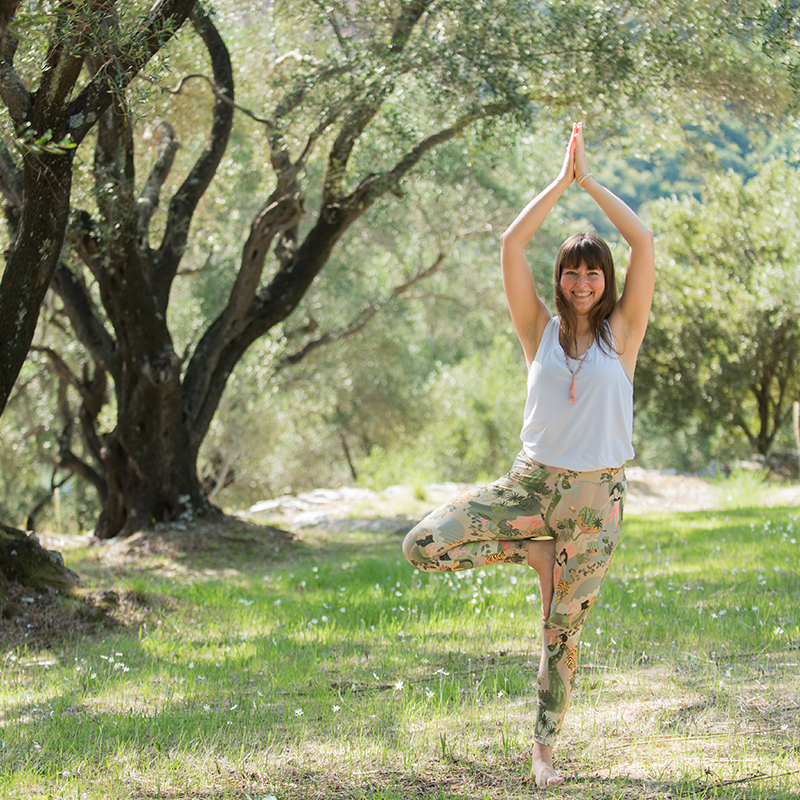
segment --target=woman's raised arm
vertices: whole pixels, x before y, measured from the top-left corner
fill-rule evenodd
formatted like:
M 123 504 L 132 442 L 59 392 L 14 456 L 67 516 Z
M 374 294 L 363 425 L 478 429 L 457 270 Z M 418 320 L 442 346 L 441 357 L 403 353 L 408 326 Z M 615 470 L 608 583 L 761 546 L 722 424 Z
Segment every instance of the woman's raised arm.
M 609 319 L 621 359 L 629 375 L 633 375 L 637 355 L 646 331 L 654 291 L 655 275 L 654 239 L 652 232 L 628 205 L 594 179 L 589 169 L 585 151 L 582 126 L 579 122 L 576 140 L 575 171 L 579 186 L 588 192 L 629 245 L 630 253 L 623 292 Z
M 550 318 L 550 313 L 538 294 L 525 253 L 526 247 L 558 200 L 575 177 L 575 155 L 579 128 L 574 124 L 560 173 L 556 179 L 529 203 L 501 236 L 501 265 L 504 289 L 515 330 L 522 345 L 529 367 L 535 357 L 543 331 Z

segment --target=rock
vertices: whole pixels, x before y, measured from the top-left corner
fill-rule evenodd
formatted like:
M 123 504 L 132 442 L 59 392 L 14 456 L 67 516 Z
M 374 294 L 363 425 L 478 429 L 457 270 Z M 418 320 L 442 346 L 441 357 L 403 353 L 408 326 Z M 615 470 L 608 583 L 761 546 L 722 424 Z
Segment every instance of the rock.
M 0 523 L 0 571 L 7 579 L 34 589 L 45 590 L 50 588 L 67 591 L 79 583 L 79 577 L 66 567 L 60 552 L 43 548 L 36 536 Z
M 84 602 L 89 606 L 104 609 L 116 608 L 120 603 L 120 598 L 117 592 L 110 590 L 98 590 L 100 591 L 91 592 L 84 596 Z

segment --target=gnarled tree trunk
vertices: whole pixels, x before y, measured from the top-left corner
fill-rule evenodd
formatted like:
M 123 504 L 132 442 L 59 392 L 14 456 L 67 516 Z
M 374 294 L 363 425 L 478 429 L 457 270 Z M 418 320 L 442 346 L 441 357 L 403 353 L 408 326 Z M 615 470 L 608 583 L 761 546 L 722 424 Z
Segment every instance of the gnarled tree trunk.
M 101 456 L 107 496 L 97 525 L 96 534 L 100 539 L 131 533 L 158 522 L 181 519 L 189 520 L 199 515 L 207 516 L 216 512 L 201 486 L 196 469 L 197 452 L 191 446 L 182 413 L 179 369 L 176 365 L 167 381 L 157 384 L 150 375 L 132 376 L 129 381 L 124 380 L 120 393 L 127 398 L 120 410 L 117 428 L 105 438 Z

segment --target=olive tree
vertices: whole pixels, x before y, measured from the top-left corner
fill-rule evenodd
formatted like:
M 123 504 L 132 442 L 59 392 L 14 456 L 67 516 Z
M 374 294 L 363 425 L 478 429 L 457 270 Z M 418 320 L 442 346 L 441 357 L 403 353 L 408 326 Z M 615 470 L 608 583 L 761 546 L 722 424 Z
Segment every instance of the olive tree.
M 0 97 L 13 125 L 21 155 L 16 159 L 6 143 L 0 147 L 0 187 L 6 200 L 6 215 L 13 243 L 4 268 L 0 288 L 0 409 L 4 408 L 32 340 L 39 311 L 60 257 L 69 211 L 75 149 L 156 52 L 169 40 L 193 8 L 194 0 L 158 0 L 146 14 L 134 10 L 121 20 L 112 2 L 87 2 L 77 10 L 71 2 L 56 4 L 43 53 L 32 47 L 41 65 L 36 75 L 29 52 L 21 69 L 14 67 L 21 41 L 12 28 L 7 25 L 20 3 L 4 3 L 0 66 Z M 38 35 L 32 25 L 20 30 L 32 39 Z
M 69 212 L 75 150 L 106 111 L 179 28 L 193 7 L 195 0 L 157 0 L 146 12 L 133 5 L 127 14 L 119 15 L 113 2 L 55 3 L 48 20 L 42 47 L 38 27 L 19 0 L 4 0 L 0 14 L 0 99 L 6 111 L 11 134 L 0 145 L 0 188 L 6 200 L 5 213 L 11 242 L 0 282 L 0 413 L 4 409 L 33 338 L 40 309 L 60 259 Z M 0 574 L 35 587 L 69 587 L 75 579 L 58 554 L 41 548 L 37 540 L 0 523 Z M 0 586 L 0 606 L 4 605 L 3 590 Z M 12 139 L 20 154 L 7 144 Z

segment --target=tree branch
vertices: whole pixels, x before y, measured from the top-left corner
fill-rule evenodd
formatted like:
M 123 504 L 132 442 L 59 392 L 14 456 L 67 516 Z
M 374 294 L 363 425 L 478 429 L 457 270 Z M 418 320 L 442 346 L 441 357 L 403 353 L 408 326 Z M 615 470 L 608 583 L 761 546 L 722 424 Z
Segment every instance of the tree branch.
M 8 204 L 18 210 L 21 208 L 23 200 L 23 192 L 24 180 L 22 171 L 17 165 L 6 146 L 5 142 L 0 141 L 0 189 Z
M 339 134 L 331 147 L 328 158 L 326 173 L 323 185 L 322 200 L 323 207 L 335 204 L 339 199 L 348 163 L 356 142 L 363 132 L 379 111 L 384 101 L 394 88 L 393 80 L 375 81 L 360 99 L 353 98 L 353 106 L 342 125 Z
M 183 382 L 184 414 L 195 445 L 198 449 L 231 370 L 252 340 L 246 329 L 252 322 L 253 308 L 265 260 L 272 241 L 279 233 L 295 226 L 303 212 L 298 196 L 275 197 L 275 191 L 251 225 L 251 231 L 243 250 L 241 265 L 225 308 L 201 338 L 187 367 Z
M 40 346 L 31 346 L 30 351 L 41 353 L 47 356 L 52 371 L 64 386 L 71 386 L 76 390 L 83 400 L 92 399 L 86 392 L 81 382 L 71 371 L 66 363 L 60 355 L 50 347 Z
M 350 98 L 355 109 L 344 122 L 328 158 L 329 173 L 326 178 L 321 211 L 314 225 L 297 248 L 288 249 L 280 258 L 280 265 L 267 286 L 256 292 L 273 228 L 271 224 L 254 224 L 229 305 L 201 339 L 188 365 L 184 379 L 184 416 L 192 432 L 193 447 L 199 447 L 230 373 L 249 345 L 292 312 L 327 261 L 336 243 L 352 223 L 382 194 L 396 188 L 405 175 L 435 146 L 454 137 L 475 121 L 508 111 L 516 106 L 515 101 L 487 104 L 463 115 L 451 126 L 427 137 L 408 153 L 386 174 L 365 178 L 353 193 L 344 199 L 336 195 L 346 160 L 356 139 L 374 116 L 392 87 L 389 79 L 383 79 L 372 86 L 360 104 L 356 104 L 357 93 Z M 298 193 L 295 199 L 276 190 L 263 210 L 283 221 L 286 226 L 297 224 L 292 211 L 292 202 L 298 212 L 299 188 L 293 187 Z M 281 184 L 281 171 L 292 165 L 277 125 L 271 136 L 272 159 Z M 301 103 L 312 84 L 306 81 L 294 87 L 276 108 L 275 118 L 279 119 Z M 407 7 L 419 9 L 428 4 L 412 3 Z
M 4 142 L 0 141 L 0 191 L 5 198 L 6 202 L 3 209 L 5 218 L 7 235 L 10 248 L 14 247 L 18 235 L 22 217 L 24 190 L 24 175 L 6 146 Z
M 107 0 L 89 0 L 86 8 L 77 13 L 72 3 L 63 1 L 55 11 L 56 22 L 49 49 L 45 57 L 45 63 L 33 108 L 32 123 L 38 134 L 48 129 L 62 133 L 64 106 L 80 75 L 86 55 L 90 28 L 98 23 L 92 18 L 99 13 L 104 15 L 106 22 L 113 9 Z
M 250 308 L 261 280 L 264 263 L 272 241 L 276 235 L 297 225 L 304 212 L 298 196 L 273 199 L 261 210 L 252 223 L 250 233 L 243 249 L 241 267 L 236 278 L 224 316 L 231 323 L 239 322 Z
M 164 236 L 156 258 L 158 268 L 154 277 L 156 283 L 154 287 L 161 306 L 165 309 L 170 287 L 185 249 L 191 220 L 198 203 L 211 182 L 226 150 L 232 126 L 234 111 L 230 105 L 220 99 L 220 94 L 227 95 L 232 101 L 234 97 L 233 75 L 229 54 L 226 46 L 208 15 L 198 5 L 192 14 L 192 24 L 204 43 L 210 58 L 215 83 L 219 89 L 214 103 L 212 127 L 205 148 L 170 203 Z
M 758 441 L 757 436 L 754 435 L 746 421 L 739 413 L 733 415 L 731 420 L 735 426 L 739 427 L 744 433 L 750 445 L 756 453 L 758 451 Z
M 298 363 L 317 349 L 327 344 L 347 338 L 361 331 L 374 317 L 381 308 L 381 303 L 374 303 L 363 309 L 357 318 L 336 331 L 329 331 L 306 344 L 295 352 L 281 358 L 274 367 L 274 372 L 276 373 L 287 367 Z
M 268 124 L 271 161 L 273 168 L 278 175 L 285 175 L 291 168 L 292 162 L 280 122 L 300 106 L 307 96 L 318 84 L 349 71 L 349 67 L 332 66 L 324 68 L 309 76 L 304 76 L 296 81 L 294 85 L 278 102 Z M 320 124 L 311 135 L 304 151 L 306 159 L 311 147 L 316 140 L 341 114 L 341 106 L 346 104 L 338 104 L 327 113 Z M 299 159 L 298 166 L 303 164 L 305 159 Z M 288 181 L 294 180 L 292 175 Z
M 96 416 L 92 417 L 85 406 L 81 406 L 79 413 L 79 417 L 81 424 L 84 442 L 89 451 L 97 464 L 102 464 L 102 451 L 103 443 L 97 431 L 96 421 Z
M 311 353 L 324 345 L 347 338 L 359 332 L 370 322 L 387 301 L 371 303 L 362 310 L 356 319 L 336 331 L 330 331 L 307 343 L 295 352 L 281 358 L 275 366 L 275 372 L 298 363 Z M 440 268 L 446 257 L 446 252 L 439 252 L 435 260 L 426 268 L 419 271 L 407 281 L 394 287 L 388 298 L 401 298 L 416 284 L 436 273 Z
M 152 132 L 152 138 L 159 146 L 158 155 L 138 199 L 138 214 L 137 227 L 139 236 L 140 246 L 145 249 L 148 245 L 148 229 L 153 214 L 158 206 L 161 190 L 171 170 L 179 146 L 172 127 L 166 120 L 159 120 Z
M 149 13 L 120 46 L 119 53 L 126 54 L 107 61 L 78 95 L 68 104 L 65 116 L 73 142 L 79 143 L 93 126 L 101 114 L 109 106 L 113 94 L 127 87 L 149 60 L 174 34 L 181 26 L 195 5 L 197 0 L 156 0 Z
M 36 528 L 36 519 L 39 513 L 52 499 L 56 491 L 66 484 L 74 475 L 68 474 L 60 480 L 56 482 L 56 476 L 58 472 L 58 466 L 54 465 L 50 481 L 50 491 L 41 498 L 26 515 L 25 528 L 26 532 L 34 532 Z
M 67 228 L 65 239 L 73 245 L 77 254 L 97 281 L 102 278 L 102 258 L 96 235 L 96 225 L 90 214 L 84 210 L 76 210 L 72 215 Z
M 113 378 L 117 383 L 121 378 L 121 365 L 114 340 L 96 314 L 96 309 L 88 290 L 82 280 L 69 269 L 63 262 L 59 263 L 53 278 L 52 287 L 64 304 L 64 310 L 79 341 L 85 346 L 92 356 Z
M 115 95 L 111 104 L 101 116 L 98 122 L 93 166 L 96 198 L 101 220 L 105 227 L 103 260 L 106 274 L 119 267 L 117 262 L 126 260 L 135 229 L 135 219 L 132 212 L 135 207 L 135 172 L 132 122 L 125 98 Z M 97 278 L 101 278 L 99 269 L 95 274 Z
M 342 185 L 347 166 L 355 143 L 378 112 L 386 99 L 394 89 L 396 75 L 389 74 L 385 76 L 374 76 L 371 84 L 362 84 L 363 93 L 360 99 L 353 98 L 352 108 L 335 141 L 330 150 L 323 190 L 323 206 L 332 203 L 341 193 Z M 395 64 L 407 45 L 416 26 L 434 0 L 412 0 L 405 4 L 395 23 L 386 52 L 388 63 Z
M 58 466 L 62 469 L 68 470 L 71 474 L 76 475 L 92 485 L 98 493 L 102 504 L 107 493 L 107 484 L 104 478 L 89 464 L 80 458 L 71 450 L 68 445 L 59 451 L 59 455 Z
M 502 115 L 508 112 L 516 105 L 511 100 L 479 107 L 463 115 L 452 125 L 431 134 L 420 142 L 400 159 L 392 169 L 386 172 L 370 175 L 363 179 L 354 192 L 342 202 L 348 206 L 370 203 L 387 192 L 395 190 L 404 178 L 421 160 L 432 149 L 457 136 L 476 121 Z
M 253 248 L 251 267 L 243 266 L 242 270 L 250 270 L 248 275 L 241 275 L 240 302 L 236 302 L 237 314 L 231 318 L 227 309 L 212 325 L 198 345 L 187 369 L 184 381 L 184 412 L 199 443 L 211 419 L 227 379 L 238 360 L 251 343 L 284 319 L 296 308 L 313 280 L 325 264 L 335 244 L 348 228 L 381 195 L 397 186 L 404 176 L 433 147 L 452 138 L 478 119 L 504 113 L 514 105 L 508 101 L 478 108 L 464 115 L 453 125 L 426 138 L 400 160 L 393 170 L 386 174 L 367 177 L 345 202 L 337 201 L 323 209 L 301 246 L 282 262 L 269 284 L 258 291 L 252 302 L 245 302 L 260 279 L 261 263 L 256 263 L 256 259 L 264 259 L 266 247 Z
M 335 10 L 331 10 L 329 17 L 329 21 L 339 44 L 339 45 L 346 57 L 349 57 L 349 50 L 348 43 L 342 33 L 340 24 L 336 16 Z
M 28 118 L 32 103 L 31 95 L 18 75 L 13 65 L 13 61 L 18 44 L 18 39 L 10 31 L 4 30 L 2 41 L 4 48 L 3 56 L 0 62 L 0 97 L 7 108 L 14 123 L 18 128 L 22 128 Z
M 80 387 L 79 382 L 73 374 L 60 355 L 50 347 L 32 345 L 30 349 L 31 352 L 38 352 L 46 355 L 51 365 L 51 371 L 63 382 L 72 386 L 80 392 Z
M 412 0 L 406 3 L 401 13 L 398 17 L 391 38 L 391 42 L 389 48 L 389 53 L 395 55 L 403 51 L 415 27 L 421 18 L 432 4 L 435 0 Z
M 8 25 L 15 16 L 21 2 L 21 0 L 3 0 L 0 6 L 0 60 L 4 55 L 4 46 Z
M 103 403 L 98 403 L 94 392 L 88 391 L 89 388 L 76 378 L 60 356 L 49 347 L 32 347 L 32 351 L 41 352 L 47 356 L 51 369 L 58 379 L 59 385 L 57 405 L 63 422 L 63 428 L 58 436 L 59 456 L 56 465 L 78 475 L 93 485 L 103 498 L 107 490 L 106 481 L 97 471 L 73 452 L 71 448 L 74 418 L 66 389 L 71 386 L 78 392 L 82 400 L 81 408 L 86 410 L 87 414 L 92 414 L 92 409 L 88 407 L 93 406 L 95 418 Z M 39 441 L 37 436 L 37 446 Z
M 181 94 L 184 86 L 190 79 L 201 79 L 205 81 L 214 94 L 216 98 L 232 107 L 232 108 L 241 112 L 255 121 L 265 125 L 268 129 L 274 127 L 274 121 L 269 118 L 259 116 L 249 109 L 236 103 L 232 98 L 227 96 L 218 86 L 213 80 L 203 73 L 191 73 L 181 77 L 180 81 L 175 88 L 164 87 L 163 91 L 175 95 Z
M 40 306 L 44 299 L 60 254 L 69 210 L 69 201 L 72 173 L 72 159 L 65 155 L 50 155 L 36 156 L 24 154 L 24 204 L 21 210 L 13 248 L 8 256 L 0 283 L 0 414 L 4 409 L 14 383 L 24 362 L 35 331 Z

